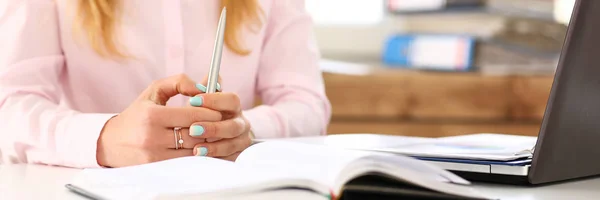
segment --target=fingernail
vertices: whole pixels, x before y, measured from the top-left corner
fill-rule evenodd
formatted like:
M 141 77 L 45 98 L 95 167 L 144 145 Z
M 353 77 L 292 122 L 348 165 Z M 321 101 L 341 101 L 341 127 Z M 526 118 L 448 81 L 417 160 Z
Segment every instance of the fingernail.
M 198 96 L 190 98 L 190 100 L 189 100 L 191 105 L 197 107 L 202 106 L 203 102 L 203 100 L 201 96 Z
M 196 84 L 196 87 L 203 92 L 206 93 L 207 89 L 204 85 L 200 84 Z
M 205 147 L 198 147 L 197 150 L 196 155 L 199 156 L 206 156 L 208 152 L 207 148 Z
M 216 85 L 216 90 L 221 91 L 221 86 L 218 82 Z
M 204 133 L 205 129 L 204 130 L 203 126 L 197 125 L 193 125 L 191 128 L 191 130 L 190 135 L 193 136 L 200 136 Z

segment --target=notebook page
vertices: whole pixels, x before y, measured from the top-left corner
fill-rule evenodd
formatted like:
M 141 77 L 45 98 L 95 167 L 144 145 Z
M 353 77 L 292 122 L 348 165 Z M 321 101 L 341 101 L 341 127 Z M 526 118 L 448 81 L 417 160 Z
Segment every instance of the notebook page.
M 360 159 L 372 160 L 376 158 L 376 162 L 384 162 L 393 167 L 389 169 L 404 168 L 414 173 L 418 173 L 422 176 L 433 181 L 444 182 L 451 182 L 461 184 L 469 184 L 471 183 L 451 173 L 436 166 L 406 156 L 384 153 L 345 149 L 323 145 L 319 145 L 282 141 L 269 141 L 256 144 L 244 151 L 237 159 L 236 164 L 243 165 L 257 166 L 261 165 L 270 166 L 262 168 L 272 172 L 292 174 L 297 177 L 311 179 L 327 185 L 333 187 L 342 176 L 341 172 L 356 161 Z
M 267 174 L 260 174 L 251 169 L 242 168 L 236 165 L 232 162 L 206 157 L 185 157 L 148 164 L 130 167 L 107 169 L 87 169 L 77 176 L 73 183 L 74 185 L 83 187 L 93 193 L 98 192 L 98 195 L 111 199 L 126 199 L 126 197 L 134 197 L 137 199 L 143 199 L 152 198 L 158 195 L 171 195 L 194 194 L 218 191 L 228 189 L 236 189 L 260 186 L 262 184 L 271 181 L 278 180 L 283 177 L 275 173 Z
M 269 141 L 256 144 L 245 150 L 236 160 L 236 164 L 242 166 L 248 166 L 242 168 L 260 168 L 269 173 L 283 173 L 298 178 L 305 178 L 333 187 L 337 178 L 342 170 L 351 163 L 356 160 L 369 155 L 369 153 L 351 150 L 347 150 L 319 145 L 305 144 L 292 142 L 276 141 Z

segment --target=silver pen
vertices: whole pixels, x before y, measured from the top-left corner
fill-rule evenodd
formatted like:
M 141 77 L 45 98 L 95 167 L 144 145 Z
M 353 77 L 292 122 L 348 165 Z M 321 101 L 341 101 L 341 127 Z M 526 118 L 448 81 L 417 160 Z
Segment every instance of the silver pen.
M 219 74 L 221 61 L 223 45 L 224 41 L 224 34 L 226 22 L 226 6 L 222 10 L 218 24 L 216 38 L 214 46 L 212 58 L 208 76 L 207 89 L 206 93 L 213 93 L 217 91 L 217 88 L 216 90 Z

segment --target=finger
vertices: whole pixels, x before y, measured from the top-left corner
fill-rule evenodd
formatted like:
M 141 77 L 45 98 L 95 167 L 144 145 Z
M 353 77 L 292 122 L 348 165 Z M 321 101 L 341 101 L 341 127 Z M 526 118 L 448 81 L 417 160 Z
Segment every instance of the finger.
M 205 88 L 201 89 L 204 92 L 202 93 L 206 93 L 206 89 L 208 82 L 208 76 L 205 76 L 201 82 L 200 83 L 201 86 Z M 221 76 L 219 75 L 218 77 L 216 89 L 217 91 L 221 92 L 222 90 L 221 86 L 222 80 Z
M 200 83 L 198 84 L 197 85 L 198 89 L 201 90 L 202 93 L 206 93 L 207 91 L 207 84 L 205 83 Z M 217 92 L 221 92 L 222 91 L 220 83 L 217 83 L 216 88 Z
M 198 156 L 221 157 L 226 157 L 231 155 L 237 152 L 243 151 L 245 149 L 251 144 L 251 140 L 247 133 L 238 137 L 229 139 L 223 139 L 215 142 L 209 143 L 202 143 L 197 145 L 193 150 L 194 155 Z
M 185 157 L 194 155 L 192 149 L 180 149 L 176 150 L 172 149 L 163 149 L 165 150 L 160 150 L 156 152 L 150 153 L 148 156 L 148 162 L 157 162 L 175 158 Z
M 197 138 L 220 138 L 224 139 L 233 138 L 237 137 L 244 133 L 249 131 L 250 127 L 246 119 L 240 116 L 235 118 L 221 121 L 213 122 L 199 122 L 195 123 L 190 127 L 189 132 L 192 137 Z M 211 142 L 215 142 L 212 139 Z
M 181 73 L 181 75 L 172 76 L 167 78 L 158 80 L 152 83 L 152 85 L 145 91 L 145 95 L 142 95 L 145 100 L 149 100 L 159 105 L 165 105 L 168 100 L 175 95 L 180 94 L 187 96 L 193 96 L 197 95 L 201 93 L 200 89 L 197 87 L 195 82 L 185 75 Z
M 205 108 L 199 107 L 172 107 L 158 106 L 154 106 L 150 108 L 149 107 L 146 118 L 148 119 L 150 124 L 168 128 L 179 127 L 188 127 L 192 124 L 196 122 L 214 122 L 222 120 L 222 115 L 220 112 Z
M 222 120 L 226 120 L 235 118 L 240 116 L 240 113 L 239 112 L 235 113 L 237 112 L 221 112 L 222 116 Z
M 177 144 L 178 149 L 179 148 L 190 149 L 194 148 L 198 144 L 206 142 L 206 139 L 202 138 L 195 138 L 191 136 L 190 136 L 188 128 L 184 128 L 180 129 L 178 135 L 173 128 L 170 129 L 165 129 L 161 135 L 160 133 L 160 139 L 159 145 L 164 148 L 171 149 L 175 149 Z M 183 145 L 178 143 L 180 139 L 179 134 L 181 134 L 181 140 L 183 141 Z
M 224 138 L 206 138 L 206 142 L 210 142 L 208 143 L 212 142 L 215 142 L 220 140 Z
M 189 103 L 193 106 L 198 107 L 203 107 L 222 112 L 235 113 L 239 113 L 241 110 L 241 108 L 239 96 L 234 93 L 228 93 L 218 92 L 220 93 L 205 94 L 201 94 L 191 98 Z

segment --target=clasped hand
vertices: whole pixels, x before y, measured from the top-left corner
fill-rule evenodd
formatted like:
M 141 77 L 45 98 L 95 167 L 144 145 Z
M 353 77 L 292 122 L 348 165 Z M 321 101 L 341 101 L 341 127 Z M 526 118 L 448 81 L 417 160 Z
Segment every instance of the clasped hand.
M 241 151 L 251 145 L 250 124 L 242 115 L 239 97 L 234 93 L 221 92 L 205 94 L 206 77 L 202 84 L 197 84 L 185 75 L 177 75 L 153 82 L 129 107 L 106 123 L 98 141 L 97 158 L 99 165 L 107 167 L 120 167 L 155 162 L 173 158 L 188 156 L 207 156 L 229 160 L 235 160 Z M 167 101 L 172 97 L 179 94 L 191 97 L 189 106 L 183 107 L 171 107 L 165 106 Z M 174 128 L 181 127 L 181 136 L 184 142 L 181 149 L 175 149 Z

